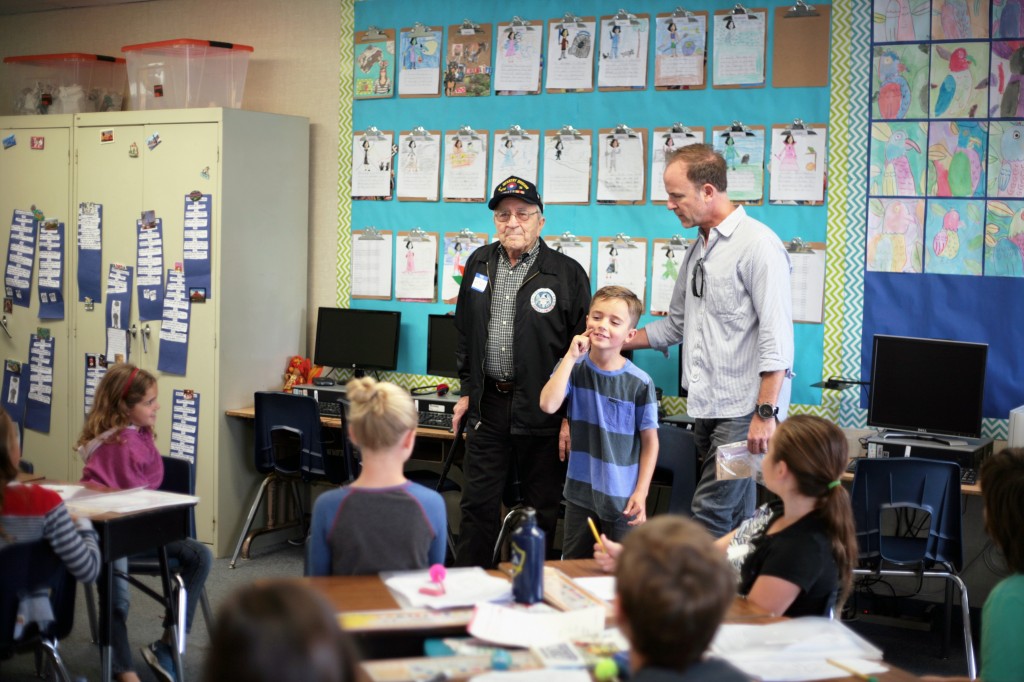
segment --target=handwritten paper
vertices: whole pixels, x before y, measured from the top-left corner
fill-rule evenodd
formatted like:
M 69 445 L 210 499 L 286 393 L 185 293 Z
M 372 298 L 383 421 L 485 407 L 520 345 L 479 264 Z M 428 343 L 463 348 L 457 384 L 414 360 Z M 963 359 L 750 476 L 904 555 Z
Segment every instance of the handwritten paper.
M 352 148 L 353 152 L 351 179 L 351 197 L 356 198 L 372 198 L 383 197 L 390 198 L 392 185 L 392 158 L 394 151 L 392 147 L 392 133 L 381 133 L 379 138 L 360 133 L 354 135 Z
M 30 338 L 29 359 L 28 392 L 25 415 L 25 427 L 44 433 L 50 433 L 51 409 L 53 393 L 53 374 L 55 339 L 34 334 Z
M 505 646 L 530 647 L 544 646 L 557 642 L 591 638 L 601 633 L 604 628 L 606 609 L 598 606 L 564 612 L 555 611 L 545 604 L 534 605 L 528 609 L 511 607 L 488 603 L 477 604 L 474 616 L 467 629 L 470 634 L 480 639 Z
M 391 232 L 381 232 L 368 235 L 360 231 L 352 233 L 351 239 L 352 255 L 351 260 L 352 296 L 359 298 L 391 298 L 392 266 L 393 245 Z
M 105 355 L 93 353 L 86 353 L 85 358 L 83 416 L 87 416 L 91 411 L 97 386 L 107 370 L 107 364 Z
M 81 202 L 78 207 L 77 222 L 77 237 L 78 259 L 77 276 L 80 302 L 88 299 L 98 303 L 101 299 L 102 222 L 103 208 L 101 204 L 90 202 Z
M 574 91 L 579 90 L 590 91 L 593 87 L 593 66 L 596 47 L 596 20 L 586 20 L 579 22 L 563 22 L 559 20 L 552 20 L 549 24 L 549 30 L 546 87 L 549 91 L 556 89 Z
M 444 303 L 456 304 L 463 277 L 465 264 L 472 253 L 485 243 L 485 239 L 477 235 L 446 235 L 444 239 L 443 268 L 443 280 L 441 297 Z
M 495 147 L 493 152 L 491 178 L 491 194 L 497 185 L 510 176 L 516 176 L 536 184 L 538 171 L 539 136 L 535 134 L 512 135 L 507 131 L 495 131 Z
M 432 585 L 428 570 L 397 572 L 384 579 L 384 584 L 412 607 L 425 607 L 435 609 L 448 609 L 475 605 L 481 602 L 506 601 L 511 600 L 511 583 L 506 579 L 490 575 L 480 567 L 449 569 L 444 580 L 445 593 L 438 595 L 421 593 L 419 588 Z
M 31 211 L 14 209 L 12 217 L 5 275 L 5 285 L 6 297 L 12 299 L 15 305 L 28 307 L 30 303 L 30 290 L 35 257 L 37 221 Z
M 807 253 L 790 253 L 792 301 L 793 317 L 794 322 L 821 323 L 823 319 L 823 307 L 825 283 L 826 253 L 823 244 Z
M 683 240 L 679 243 L 667 240 L 655 240 L 652 255 L 652 285 L 650 307 L 650 314 L 663 316 L 668 314 L 672 294 L 687 250 L 694 240 Z
M 139 320 L 144 321 L 156 320 L 160 318 L 163 295 L 162 219 L 158 218 L 152 223 L 147 223 L 142 220 L 136 220 L 137 234 L 137 281 Z
M 590 197 L 590 173 L 592 153 L 592 139 L 590 134 L 556 134 L 547 136 L 545 141 L 544 156 L 543 195 L 546 204 L 588 204 Z
M 421 201 L 438 201 L 440 169 L 441 143 L 438 135 L 419 136 L 411 134 L 402 134 L 398 152 L 398 163 L 399 167 L 397 193 L 399 199 Z
M 822 202 L 824 198 L 825 180 L 825 153 L 826 135 L 824 129 L 815 130 L 816 135 L 810 135 L 809 130 L 789 129 L 772 129 L 771 157 L 770 166 L 771 173 L 769 198 L 772 203 L 781 202 Z
M 38 318 L 43 319 L 65 319 L 63 291 L 64 242 L 65 230 L 64 222 L 48 221 L 42 225 L 39 234 L 39 260 L 38 281 L 39 307 Z
M 200 195 L 185 196 L 183 249 L 184 269 L 184 285 L 187 289 L 187 294 L 201 293 L 203 300 L 211 300 L 213 296 L 211 285 L 211 230 L 212 196 L 208 194 Z M 198 196 L 197 200 L 191 197 Z
M 645 169 L 643 136 L 638 133 L 601 133 L 599 140 L 598 177 L 597 200 L 611 202 L 642 202 L 644 198 L 644 175 Z
M 650 181 L 650 198 L 652 202 L 667 202 L 668 198 L 663 181 L 666 159 L 668 155 L 677 149 L 687 146 L 704 142 L 705 134 L 703 129 L 693 130 L 689 132 L 675 132 L 667 128 L 658 128 L 653 132 L 652 151 L 652 159 Z
M 707 17 L 702 14 L 689 17 L 660 16 L 656 18 L 655 79 L 655 86 L 668 88 L 701 87 L 705 82 L 705 68 Z
M 716 15 L 714 21 L 713 80 L 715 86 L 730 85 L 763 85 L 765 81 L 765 61 L 766 12 L 754 11 L 748 13 Z
M 540 92 L 540 85 L 543 26 L 498 24 L 495 74 L 495 91 L 530 93 Z
M 170 456 L 186 460 L 194 465 L 197 452 L 199 422 L 200 394 L 192 390 L 184 390 L 176 389 L 173 393 Z
M 449 200 L 482 201 L 486 198 L 487 156 L 487 134 L 482 132 L 477 134 L 448 133 L 445 138 L 444 179 L 444 199 Z
M 164 299 L 159 338 L 159 346 L 158 369 L 163 372 L 181 375 L 186 374 L 190 315 L 190 303 L 183 273 L 176 270 L 168 270 L 166 292 Z
M 399 234 L 398 239 L 399 247 L 395 255 L 396 285 L 396 299 L 405 300 L 433 301 L 435 297 L 435 280 L 437 253 L 437 235 L 428 233 L 422 238 Z
M 592 279 L 596 288 L 611 285 L 619 285 L 630 289 L 643 303 L 645 299 L 646 269 L 646 239 L 633 239 L 625 243 L 617 240 L 603 239 L 599 241 L 597 263 L 597 271 Z
M 400 56 L 401 60 L 398 87 L 399 96 L 416 95 L 436 96 L 440 94 L 441 45 L 442 41 L 441 31 L 429 29 L 417 34 L 410 29 L 403 29 L 400 34 L 401 51 Z
M 646 86 L 649 35 L 649 20 L 646 16 L 633 19 L 601 18 L 601 32 L 600 55 L 598 69 L 598 88 L 612 87 L 634 88 L 641 89 Z
M 106 292 L 107 301 L 106 306 L 106 324 L 107 336 L 106 357 L 111 359 L 115 362 L 129 362 L 128 333 L 128 317 L 131 307 L 133 270 L 131 266 L 111 262 L 108 272 Z
M 715 128 L 713 145 L 715 150 L 724 156 L 727 168 L 727 179 L 729 198 L 735 202 L 748 203 L 759 203 L 763 198 L 764 162 L 764 152 L 765 134 L 763 129 L 752 129 L 741 131 L 732 131 L 721 128 Z

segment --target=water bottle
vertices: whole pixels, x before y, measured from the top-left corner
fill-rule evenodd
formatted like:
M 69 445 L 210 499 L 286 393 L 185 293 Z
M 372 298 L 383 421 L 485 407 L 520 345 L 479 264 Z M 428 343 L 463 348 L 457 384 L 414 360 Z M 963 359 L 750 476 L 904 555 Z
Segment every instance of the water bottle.
M 516 603 L 531 604 L 543 601 L 543 566 L 546 552 L 544 531 L 537 526 L 536 511 L 531 508 L 526 508 L 521 511 L 522 519 L 520 523 L 511 535 L 511 551 L 513 594 Z

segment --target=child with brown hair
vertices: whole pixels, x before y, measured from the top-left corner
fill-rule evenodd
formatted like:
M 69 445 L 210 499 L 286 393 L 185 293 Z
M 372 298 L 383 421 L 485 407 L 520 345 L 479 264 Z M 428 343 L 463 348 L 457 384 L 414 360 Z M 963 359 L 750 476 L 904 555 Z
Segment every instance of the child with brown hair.
M 154 429 L 159 408 L 157 380 L 151 373 L 128 363 L 117 363 L 109 368 L 97 388 L 93 404 L 77 443 L 77 450 L 85 463 L 81 481 L 115 489 L 158 488 L 164 479 L 163 460 L 156 446 Z M 186 614 L 186 630 L 191 630 L 194 614 L 212 564 L 212 554 L 208 548 L 191 537 L 165 545 L 168 558 L 178 564 L 187 595 Z M 115 677 L 121 682 L 136 682 L 138 677 L 134 670 L 126 623 L 130 600 L 127 580 L 115 578 L 114 582 L 113 615 L 111 626 L 112 668 Z M 169 619 L 164 622 L 164 637 L 142 648 L 143 657 L 162 682 L 175 682 L 178 676 L 171 647 L 174 643 L 173 624 Z M 127 557 L 113 562 L 113 570 L 126 575 L 128 566 Z
M 305 574 L 313 576 L 374 574 L 381 571 L 422 569 L 445 561 L 447 530 L 446 508 L 440 494 L 405 478 L 403 468 L 413 449 L 418 415 L 409 392 L 393 384 L 366 377 L 348 381 L 345 394 L 351 406 L 349 412 L 349 437 L 362 453 L 362 467 L 359 477 L 349 485 L 322 494 L 314 503 Z
M 606 286 L 598 290 L 592 298 L 584 332 L 576 336 L 541 392 L 540 408 L 551 415 L 567 401 L 566 416 L 570 423 L 571 448 L 564 492 L 566 503 L 563 546 L 563 559 L 589 558 L 592 554 L 592 538 L 587 519 L 592 518 L 609 537 L 620 541 L 630 529 L 646 521 L 646 500 L 658 455 L 657 404 L 654 384 L 650 377 L 621 354 L 624 343 L 633 338 L 643 305 L 632 291 L 622 286 Z
M 617 565 L 615 610 L 619 627 L 630 643 L 630 660 L 633 682 L 744 682 L 749 678 L 726 661 L 704 658 L 704 654 L 735 597 L 735 582 L 726 561 L 708 533 L 696 523 L 678 516 L 665 515 L 653 519 L 626 537 Z

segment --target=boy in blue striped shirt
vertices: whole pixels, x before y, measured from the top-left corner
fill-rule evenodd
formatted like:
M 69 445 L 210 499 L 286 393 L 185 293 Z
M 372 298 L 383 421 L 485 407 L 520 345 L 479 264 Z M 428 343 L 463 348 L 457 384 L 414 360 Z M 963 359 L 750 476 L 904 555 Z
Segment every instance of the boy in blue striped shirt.
M 548 413 L 555 413 L 566 402 L 571 434 L 571 448 L 564 494 L 566 505 L 563 547 L 563 559 L 592 557 L 593 541 L 587 522 L 588 515 L 608 538 L 618 541 L 633 527 L 646 522 L 646 499 L 658 455 L 657 408 L 654 384 L 650 377 L 621 354 L 622 346 L 634 336 L 643 305 L 630 289 L 619 286 L 606 286 L 594 293 L 584 333 L 574 337 L 566 354 L 556 367 L 540 395 L 540 408 Z

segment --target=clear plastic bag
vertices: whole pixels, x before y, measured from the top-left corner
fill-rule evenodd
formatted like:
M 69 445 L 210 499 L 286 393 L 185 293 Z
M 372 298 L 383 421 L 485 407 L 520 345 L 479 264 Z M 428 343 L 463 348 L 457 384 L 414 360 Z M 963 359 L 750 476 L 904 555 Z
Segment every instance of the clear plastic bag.
M 765 455 L 750 453 L 747 447 L 747 441 L 744 440 L 719 446 L 716 452 L 716 476 L 718 480 L 727 480 L 747 478 L 753 477 L 758 484 L 763 485 L 762 464 Z

